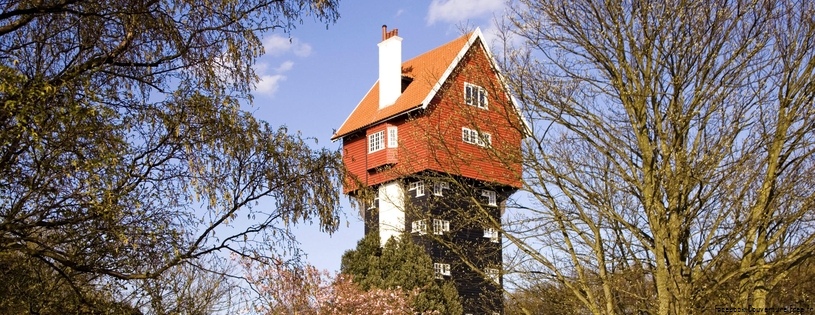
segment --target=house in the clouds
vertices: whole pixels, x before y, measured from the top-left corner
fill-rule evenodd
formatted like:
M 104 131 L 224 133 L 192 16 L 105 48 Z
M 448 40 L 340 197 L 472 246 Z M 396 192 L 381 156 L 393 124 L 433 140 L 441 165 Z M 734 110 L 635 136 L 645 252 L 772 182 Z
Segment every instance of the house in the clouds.
M 431 257 L 438 281 L 453 281 L 462 299 L 465 314 L 503 314 L 501 284 L 502 246 L 500 230 L 505 200 L 521 186 L 521 142 L 525 128 L 479 29 L 404 62 L 401 57 L 402 40 L 396 29 L 389 31 L 383 26 L 379 52 L 379 78 L 331 139 L 342 141 L 344 162 L 348 171 L 343 192 L 361 201 L 366 233 L 379 233 L 382 241 L 410 233 L 416 243 L 424 246 Z

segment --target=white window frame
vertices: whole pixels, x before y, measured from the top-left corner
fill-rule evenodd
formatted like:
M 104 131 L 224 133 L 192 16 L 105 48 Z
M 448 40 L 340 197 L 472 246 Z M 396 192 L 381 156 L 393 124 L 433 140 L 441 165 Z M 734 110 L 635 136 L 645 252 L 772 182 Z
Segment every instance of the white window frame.
M 443 235 L 445 231 L 446 232 L 450 232 L 450 221 L 446 220 L 437 219 L 433 219 L 433 234 L 438 235 Z
M 499 270 L 495 268 L 485 268 L 485 273 L 489 279 L 496 283 L 500 283 L 500 270 Z
M 420 235 L 424 235 L 427 233 L 427 229 L 426 224 L 424 220 L 414 220 L 411 225 L 412 225 L 411 233 L 416 233 Z
M 500 235 L 498 231 L 496 229 L 492 228 L 485 228 L 484 231 L 484 238 L 489 238 L 491 242 L 495 243 L 499 243 L 500 241 Z
M 443 182 L 435 182 L 433 186 L 433 194 L 437 196 L 443 196 L 443 190 L 445 189 L 449 189 L 449 184 L 450 183 L 446 182 L 441 181 Z
M 465 103 L 468 105 L 475 106 L 482 109 L 488 109 L 488 96 L 486 90 L 482 87 L 471 83 L 465 82 L 464 87 L 464 93 Z
M 398 147 L 398 128 L 396 127 L 388 127 L 387 129 L 388 133 L 387 146 L 389 148 L 394 148 Z
M 435 263 L 433 264 L 435 277 L 437 279 L 444 279 L 445 276 L 451 276 L 450 264 L 440 263 Z
M 425 189 L 423 181 L 415 181 L 417 182 L 413 182 L 409 183 L 409 187 L 408 191 L 411 191 L 415 190 L 416 192 L 416 197 L 424 196 Z
M 377 207 L 377 204 L 379 200 L 379 198 L 378 193 L 373 199 L 370 204 L 368 209 L 373 209 Z
M 462 127 L 462 140 L 466 143 L 478 145 L 484 147 L 491 147 L 492 142 L 491 139 L 491 134 L 484 132 L 480 132 L 480 133 L 476 130 L 465 127 Z
M 368 135 L 368 146 L 369 148 L 368 153 L 371 153 L 379 151 L 384 149 L 385 148 L 384 137 L 384 131 L 380 131 L 375 133 Z
M 480 194 L 484 197 L 487 197 L 487 205 L 492 206 L 497 206 L 497 195 L 495 191 L 489 190 L 482 190 L 482 194 Z

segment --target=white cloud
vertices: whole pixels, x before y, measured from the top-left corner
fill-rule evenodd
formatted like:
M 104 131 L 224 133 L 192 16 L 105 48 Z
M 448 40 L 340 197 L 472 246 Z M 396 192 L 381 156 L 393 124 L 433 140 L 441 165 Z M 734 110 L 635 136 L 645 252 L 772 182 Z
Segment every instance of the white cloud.
M 274 70 L 278 73 L 282 73 L 291 70 L 294 64 L 294 62 L 290 61 L 285 61 L 277 68 Z
M 279 56 L 291 51 L 296 55 L 300 57 L 305 57 L 311 54 L 312 49 L 311 45 L 302 42 L 297 38 L 293 37 L 291 38 L 280 36 L 279 34 L 275 34 L 263 40 L 264 48 L 267 54 L 274 56 Z
M 294 42 L 295 46 L 293 49 L 294 54 L 300 57 L 306 57 L 310 55 L 312 50 L 312 46 L 306 43 L 301 43 L 297 40 L 295 38 Z
M 457 23 L 469 19 L 479 17 L 488 13 L 499 11 L 504 7 L 504 0 L 433 0 L 430 5 L 427 18 L 429 26 L 438 21 L 453 23 Z
M 286 80 L 286 77 L 282 75 L 272 75 L 274 76 L 266 75 L 262 75 L 256 87 L 255 92 L 271 96 L 276 93 L 280 86 L 280 82 Z
M 399 9 L 396 14 L 395 17 L 399 17 L 404 11 L 404 9 Z
M 264 62 L 260 62 L 254 65 L 254 69 L 256 74 L 262 74 L 266 73 L 269 67 L 270 66 L 266 63 Z
M 273 96 L 278 90 L 282 81 L 284 81 L 288 78 L 282 74 L 292 69 L 295 63 L 291 61 L 285 61 L 272 70 L 277 74 L 272 75 L 267 73 L 270 68 L 269 63 L 259 63 L 255 65 L 255 71 L 259 78 L 255 90 L 256 94 L 261 94 L 269 96 Z

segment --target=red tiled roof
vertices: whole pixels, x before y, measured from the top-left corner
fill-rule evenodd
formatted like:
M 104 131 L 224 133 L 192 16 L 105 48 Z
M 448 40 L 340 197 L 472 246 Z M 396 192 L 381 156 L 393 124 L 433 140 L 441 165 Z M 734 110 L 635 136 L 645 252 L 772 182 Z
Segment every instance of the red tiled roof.
M 372 87 L 332 138 L 334 140 L 377 122 L 393 117 L 426 104 L 422 104 L 445 73 L 469 41 L 474 33 L 470 33 L 402 63 L 403 76 L 410 76 L 413 80 L 399 97 L 394 104 L 379 110 L 379 80 Z

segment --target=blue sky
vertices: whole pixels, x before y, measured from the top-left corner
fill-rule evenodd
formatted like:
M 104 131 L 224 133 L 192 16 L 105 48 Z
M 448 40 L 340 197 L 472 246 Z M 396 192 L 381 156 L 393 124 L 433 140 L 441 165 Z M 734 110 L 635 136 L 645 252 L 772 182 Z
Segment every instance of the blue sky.
M 327 27 L 308 18 L 290 34 L 279 32 L 268 33 L 263 38 L 266 54 L 259 59 L 255 69 L 261 79 L 254 94 L 254 106 L 246 108 L 258 118 L 269 122 L 274 126 L 286 125 L 291 132 L 300 131 L 303 136 L 317 138 L 320 146 L 336 149 L 340 144 L 329 141 L 333 131 L 340 126 L 377 79 L 378 73 L 378 43 L 381 39 L 381 25 L 386 24 L 389 29 L 398 28 L 402 43 L 403 62 L 460 36 L 457 25 L 464 23 L 480 28 L 489 41 L 494 30 L 493 16 L 500 16 L 504 10 L 504 0 L 365 1 L 340 1 L 339 11 L 341 16 L 337 23 Z M 338 270 L 342 253 L 354 247 L 363 234 L 363 223 L 345 197 L 341 208 L 345 216 L 339 231 L 331 235 L 319 232 L 318 226 L 297 226 L 296 234 L 309 263 L 321 269 Z

